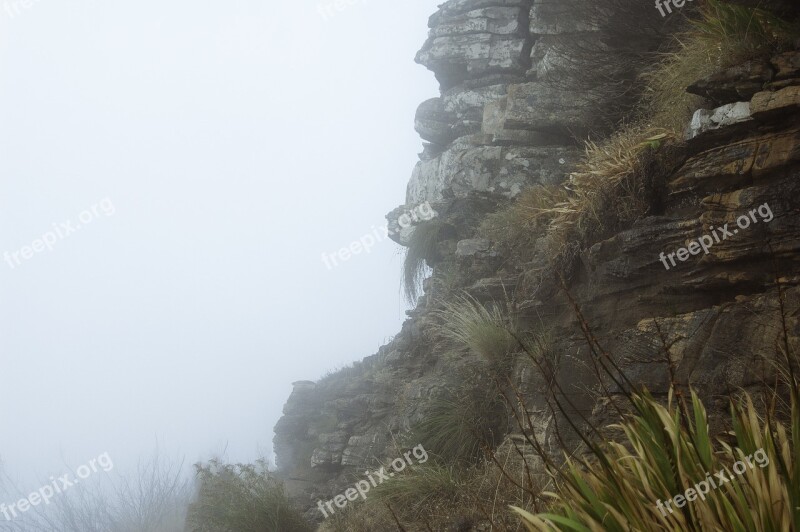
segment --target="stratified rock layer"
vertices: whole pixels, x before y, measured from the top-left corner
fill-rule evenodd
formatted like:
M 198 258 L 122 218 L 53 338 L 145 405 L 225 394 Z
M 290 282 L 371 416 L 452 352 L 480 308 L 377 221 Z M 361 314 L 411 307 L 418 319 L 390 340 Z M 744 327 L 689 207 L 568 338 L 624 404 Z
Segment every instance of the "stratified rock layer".
M 619 86 L 633 86 L 638 74 L 629 53 L 653 50 L 662 42 L 653 25 L 633 29 L 629 39 L 613 39 L 625 14 L 598 10 L 590 0 L 449 0 L 430 18 L 430 37 L 416 59 L 435 72 L 443 92 L 419 106 L 414 126 L 427 143 L 409 182 L 406 202 L 387 216 L 393 238 L 405 246 L 415 228 L 399 229 L 398 216 L 428 201 L 437 213 L 434 222 L 446 228 L 428 264 L 448 273 L 426 282 L 425 293 L 396 338 L 374 355 L 319 382 L 298 382 L 275 429 L 275 449 L 280 467 L 294 492 L 307 504 L 309 518 L 317 520 L 316 499 L 329 499 L 350 485 L 352 476 L 396 454 L 392 446 L 429 412 L 430 400 L 445 391 L 454 377 L 480 361 L 443 354 L 427 334 L 440 292 L 463 287 L 481 302 L 503 302 L 512 294 L 522 318 L 547 334 L 556 363 L 553 371 L 575 410 L 599 423 L 615 418 L 613 410 L 601 400 L 590 352 L 574 306 L 553 278 L 533 282 L 524 272 L 536 265 L 516 265 L 475 232 L 485 216 L 500 209 L 526 188 L 563 182 L 580 156 L 582 139 L 623 115 L 625 101 L 619 98 Z M 781 317 L 780 292 L 788 309 L 798 309 L 800 263 L 800 52 L 794 51 L 740 65 L 695 82 L 689 90 L 708 99 L 687 127 L 686 142 L 674 154 L 674 171 L 667 181 L 657 213 L 597 243 L 583 253 L 568 288 L 595 339 L 618 362 L 632 381 L 662 395 L 672 383 L 684 390 L 695 386 L 707 403 L 712 419 L 723 410 L 729 393 L 751 387 L 773 376 L 771 362 L 785 326 L 792 346 L 800 336 L 797 312 Z M 539 435 L 556 456 L 562 454 L 552 438 L 555 422 L 545 400 L 546 381 L 522 361 L 512 371 Z M 772 219 L 763 218 L 687 260 L 665 265 L 661 258 L 722 227 L 735 228 L 738 219 L 767 206 Z M 586 87 L 574 81 L 588 76 L 593 85 Z M 520 436 L 508 434 L 505 447 Z

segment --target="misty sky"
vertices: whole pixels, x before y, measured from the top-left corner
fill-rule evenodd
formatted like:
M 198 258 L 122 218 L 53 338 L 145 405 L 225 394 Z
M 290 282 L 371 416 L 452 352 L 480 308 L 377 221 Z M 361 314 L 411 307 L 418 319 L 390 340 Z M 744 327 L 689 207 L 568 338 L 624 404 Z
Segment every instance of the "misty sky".
M 251 460 L 271 452 L 272 429 L 295 380 L 316 379 L 330 370 L 374 353 L 383 339 L 397 333 L 404 317 L 399 288 L 400 248 L 389 240 L 329 271 L 321 259 L 384 224 L 384 214 L 400 204 L 421 143 L 412 126 L 418 103 L 438 93 L 433 75 L 412 61 L 439 0 L 360 2 L 324 21 L 314 0 L 140 1 L 34 0 L 30 7 L 8 0 L 0 11 L 0 253 L 8 252 L 0 263 L 0 355 L 3 359 L 0 392 L 0 458 L 7 472 L 22 479 L 41 478 L 108 452 L 122 471 L 152 452 L 158 442 L 167 454 L 185 454 L 189 463 L 226 450 L 230 460 Z

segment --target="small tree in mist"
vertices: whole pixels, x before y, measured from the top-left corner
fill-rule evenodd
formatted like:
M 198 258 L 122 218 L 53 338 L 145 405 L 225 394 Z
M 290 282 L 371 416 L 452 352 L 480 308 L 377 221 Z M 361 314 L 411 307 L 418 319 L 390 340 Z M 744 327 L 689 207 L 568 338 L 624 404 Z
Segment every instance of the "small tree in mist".
M 261 460 L 254 464 L 226 464 L 216 459 L 206 464 L 196 464 L 198 491 L 196 499 L 190 506 L 187 518 L 186 532 L 310 532 L 311 528 L 304 520 L 301 515 L 290 503 L 285 493 L 282 482 L 269 471 L 266 461 Z

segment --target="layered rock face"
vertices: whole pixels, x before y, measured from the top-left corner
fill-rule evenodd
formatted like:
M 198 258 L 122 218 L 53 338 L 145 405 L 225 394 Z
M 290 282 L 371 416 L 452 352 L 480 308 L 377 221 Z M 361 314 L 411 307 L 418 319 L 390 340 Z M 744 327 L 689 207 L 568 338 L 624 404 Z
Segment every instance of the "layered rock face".
M 782 346 L 784 330 L 792 346 L 800 336 L 798 279 L 800 248 L 800 50 L 745 64 L 696 82 L 689 90 L 708 99 L 687 128 L 686 141 L 674 149 L 671 172 L 655 213 L 584 251 L 566 287 L 552 279 L 540 279 L 532 286 L 524 264 L 516 264 L 476 231 L 482 220 L 531 186 L 563 183 L 582 153 L 582 140 L 621 118 L 634 97 L 640 56 L 657 48 L 664 41 L 657 11 L 651 23 L 625 29 L 626 7 L 598 9 L 590 0 L 449 0 L 429 19 L 430 37 L 416 57 L 441 81 L 441 95 L 420 105 L 414 125 L 426 144 L 408 185 L 406 203 L 388 215 L 393 239 L 406 246 L 417 227 L 400 229 L 398 216 L 428 201 L 438 213 L 434 222 L 446 227 L 428 261 L 435 273 L 399 335 L 376 354 L 319 382 L 298 382 L 275 429 L 275 449 L 281 471 L 314 520 L 322 518 L 312 507 L 342 491 L 363 470 L 397 454 L 395 446 L 428 412 L 430 399 L 444 392 L 475 360 L 442 352 L 427 333 L 441 293 L 463 288 L 481 302 L 514 301 L 515 310 L 530 327 L 546 334 L 554 360 L 551 378 L 557 379 L 573 411 L 600 424 L 615 417 L 607 398 L 619 395 L 614 383 L 596 376 L 593 361 L 599 344 L 635 383 L 663 395 L 672 383 L 680 390 L 699 389 L 713 417 L 724 409 L 729 395 L 774 377 L 771 361 Z M 559 422 L 548 406 L 544 391 L 551 386 L 522 360 L 511 371 L 541 438 L 559 455 L 553 433 Z M 586 336 L 596 343 L 593 353 Z
M 429 21 L 430 37 L 415 59 L 434 72 L 442 87 L 442 95 L 420 104 L 415 120 L 416 130 L 427 143 L 409 183 L 405 209 L 427 201 L 446 207 L 451 201 L 481 192 L 512 198 L 524 188 L 561 182 L 580 154 L 582 141 L 590 132 L 601 134 L 604 127 L 618 120 L 626 104 L 630 104 L 637 75 L 632 59 L 652 52 L 661 42 L 657 21 L 651 17 L 652 25 L 624 28 L 626 18 L 644 11 L 639 7 L 599 9 L 596 3 L 586 0 L 568 0 L 558 2 L 523 0 L 447 1 Z M 397 232 L 397 241 L 405 245 L 409 231 Z M 389 214 L 390 225 L 396 227 L 396 216 Z M 620 42 L 619 33 L 626 35 L 625 42 Z

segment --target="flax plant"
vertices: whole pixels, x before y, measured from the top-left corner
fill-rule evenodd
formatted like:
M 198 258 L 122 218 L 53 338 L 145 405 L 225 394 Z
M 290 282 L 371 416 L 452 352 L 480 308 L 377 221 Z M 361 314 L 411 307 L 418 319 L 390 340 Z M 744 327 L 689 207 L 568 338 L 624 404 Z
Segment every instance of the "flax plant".
M 646 392 L 633 397 L 636 413 L 617 427 L 624 433 L 623 443 L 609 443 L 595 449 L 596 460 L 583 464 L 569 458 L 562 473 L 553 476 L 557 482 L 557 493 L 548 493 L 554 501 L 548 513 L 533 515 L 519 508 L 514 508 L 529 531 L 582 531 L 587 532 L 645 530 L 683 531 L 687 530 L 772 531 L 800 529 L 800 465 L 797 460 L 800 443 L 800 413 L 795 389 L 792 398 L 790 426 L 760 418 L 750 396 L 745 394 L 742 399 L 731 403 L 732 431 L 728 435 L 735 445 L 721 439 L 715 442 L 710 435 L 706 412 L 696 393 L 691 396 L 691 419 L 684 419 L 671 393 L 666 406 L 660 404 Z M 672 512 L 660 511 L 656 503 L 684 493 L 685 489 L 751 455 L 762 448 L 770 461 L 765 468 L 749 468 L 742 474 L 710 491 L 703 500 L 698 499 Z

